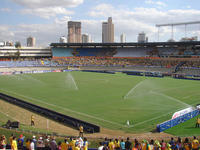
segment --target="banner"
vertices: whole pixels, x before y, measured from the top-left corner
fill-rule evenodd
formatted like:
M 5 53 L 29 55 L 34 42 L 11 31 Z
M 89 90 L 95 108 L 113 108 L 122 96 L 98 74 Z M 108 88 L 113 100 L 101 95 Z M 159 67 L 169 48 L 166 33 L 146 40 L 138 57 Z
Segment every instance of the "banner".
M 178 117 L 193 111 L 194 109 L 191 107 L 184 109 L 180 111 L 176 112 L 172 115 L 172 119 L 174 119 Z

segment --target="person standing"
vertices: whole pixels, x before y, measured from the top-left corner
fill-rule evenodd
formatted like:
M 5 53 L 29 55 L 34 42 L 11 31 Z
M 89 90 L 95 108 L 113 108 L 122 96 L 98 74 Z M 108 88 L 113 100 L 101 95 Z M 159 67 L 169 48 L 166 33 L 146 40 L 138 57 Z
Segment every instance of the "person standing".
M 7 143 L 5 135 L 2 135 L 0 141 L 0 149 L 2 150 L 6 150 L 6 145 Z
M 125 149 L 127 150 L 131 150 L 132 148 L 132 144 L 129 140 L 129 137 L 127 137 L 127 139 L 125 143 Z
M 74 150 L 80 150 L 80 148 L 78 144 L 78 141 L 77 143 L 76 141 Z
M 192 145 L 188 138 L 185 138 L 185 140 L 183 144 L 184 148 L 184 150 L 191 150 L 192 146 Z
M 120 143 L 118 139 L 115 139 L 114 144 L 115 150 L 120 150 Z
M 198 150 L 199 148 L 199 142 L 195 136 L 193 137 L 192 146 L 192 150 Z
M 173 137 L 171 137 L 171 139 L 169 143 L 171 145 L 171 149 L 174 150 L 175 148 L 175 142 Z
M 83 134 L 84 130 L 83 132 L 84 129 L 82 125 L 80 125 L 79 130 L 79 136 L 83 138 Z
M 165 150 L 166 148 L 166 141 L 165 143 L 163 139 L 161 142 L 161 150 Z
M 12 145 L 13 136 L 15 135 L 11 134 L 10 138 L 9 136 L 10 148 Z
M 112 139 L 110 139 L 110 141 L 108 145 L 109 150 L 114 150 L 115 146 L 114 148 L 114 143 Z
M 37 142 L 37 150 L 43 150 L 45 146 L 42 135 L 41 138 L 40 136 Z
M 103 150 L 103 146 L 104 147 L 102 142 L 99 142 L 100 147 L 99 145 L 98 150 Z
M 52 150 L 56 150 L 57 148 L 57 144 L 55 140 L 55 137 L 53 137 L 50 143 L 50 149 Z
M 36 150 L 37 142 L 36 136 L 34 135 L 33 134 L 33 139 L 32 140 L 34 144 L 34 149 Z
M 35 126 L 35 118 L 32 114 L 31 117 L 31 126 Z
M 83 150 L 88 150 L 88 143 L 87 138 L 84 138 L 83 143 Z
M 61 150 L 68 150 L 68 143 L 66 138 L 61 144 Z
M 24 138 L 25 138 L 22 134 L 19 136 L 18 143 L 18 147 L 19 149 L 23 149 Z
M 50 136 L 49 135 L 47 136 L 46 137 L 44 141 L 45 148 L 43 149 L 48 150 L 49 150 L 50 140 Z
M 125 141 L 124 143 L 123 139 L 121 139 L 120 146 L 121 150 L 125 150 Z
M 35 144 L 33 140 L 34 139 L 30 139 L 30 145 L 29 150 L 37 150 L 35 148 Z
M 151 150 L 151 148 L 149 142 L 146 140 L 145 139 L 142 147 L 142 150 Z M 154 148 L 157 150 L 156 147 Z M 157 144 L 156 145 L 157 147 Z
M 28 138 L 26 141 L 26 150 L 29 150 L 30 148 L 31 140 Z
M 14 150 L 18 150 L 16 138 L 16 136 L 13 136 L 12 144 L 11 145 L 11 149 Z
M 198 128 L 200 127 L 200 118 L 198 117 L 197 116 L 196 125 L 195 127 Z

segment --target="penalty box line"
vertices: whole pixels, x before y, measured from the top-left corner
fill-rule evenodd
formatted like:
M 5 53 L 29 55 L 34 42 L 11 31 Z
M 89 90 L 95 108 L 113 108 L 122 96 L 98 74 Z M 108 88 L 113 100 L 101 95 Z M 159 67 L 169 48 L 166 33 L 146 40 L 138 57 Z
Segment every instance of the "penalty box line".
M 2 90 L 2 91 L 17 95 L 18 96 L 33 100 L 34 101 L 35 101 L 51 106 L 59 108 L 64 110 L 67 111 L 77 114 L 88 117 L 88 118 L 92 118 L 97 120 L 106 122 L 112 124 L 117 125 L 121 127 L 127 127 L 123 125 L 118 123 L 102 119 L 102 118 L 95 117 L 87 114 L 75 111 L 70 109 L 55 105 L 56 104 L 51 104 L 37 99 L 27 96 L 16 93 L 12 91 L 5 90 L 1 88 L 0 90 Z

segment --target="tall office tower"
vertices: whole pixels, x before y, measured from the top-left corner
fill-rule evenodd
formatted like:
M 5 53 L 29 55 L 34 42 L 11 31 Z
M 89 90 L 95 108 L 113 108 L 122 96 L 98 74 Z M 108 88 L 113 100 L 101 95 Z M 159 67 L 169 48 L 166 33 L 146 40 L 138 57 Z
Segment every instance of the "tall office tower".
M 82 42 L 81 29 L 81 22 L 79 22 L 69 21 L 68 24 L 68 43 L 80 43 Z
M 91 36 L 88 34 L 82 34 L 82 43 L 91 43 Z
M 28 37 L 27 40 L 27 47 L 35 47 L 36 43 L 36 39 L 33 37 Z
M 121 43 L 125 43 L 126 41 L 126 36 L 123 32 L 120 36 L 120 41 Z
M 142 32 L 138 34 L 138 43 L 145 43 L 146 41 L 146 34 L 143 32 Z
M 103 22 L 102 25 L 102 43 L 114 43 L 114 24 L 112 22 L 112 17 L 109 17 L 107 22 Z

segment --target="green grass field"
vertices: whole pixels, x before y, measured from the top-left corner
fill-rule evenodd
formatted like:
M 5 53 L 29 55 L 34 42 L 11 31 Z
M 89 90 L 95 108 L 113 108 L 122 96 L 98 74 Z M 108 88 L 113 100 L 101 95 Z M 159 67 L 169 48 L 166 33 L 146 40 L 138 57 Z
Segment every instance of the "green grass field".
M 68 115 L 111 129 L 137 133 L 148 132 L 155 129 L 157 124 L 170 119 L 173 113 L 179 110 L 192 106 L 194 106 L 199 103 L 200 95 L 199 91 L 200 91 L 199 81 L 184 80 L 180 80 L 169 78 L 157 78 L 145 77 L 129 76 L 121 73 L 113 74 L 90 73 L 86 72 L 77 72 L 59 73 L 28 74 L 4 76 L 0 76 L 0 92 L 12 95 L 27 101 L 62 113 Z M 125 125 L 128 119 L 130 123 L 130 126 Z
M 187 137 L 192 136 L 199 136 L 200 134 L 200 128 L 195 128 L 196 121 L 197 117 L 196 117 L 194 118 L 193 118 L 183 123 L 173 127 L 165 131 L 167 133 L 177 136 Z M 200 115 L 198 116 L 199 118 L 200 116 Z

